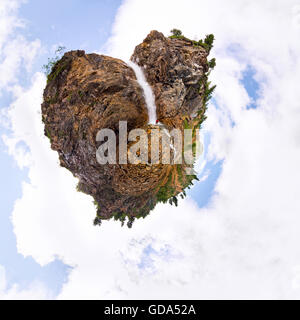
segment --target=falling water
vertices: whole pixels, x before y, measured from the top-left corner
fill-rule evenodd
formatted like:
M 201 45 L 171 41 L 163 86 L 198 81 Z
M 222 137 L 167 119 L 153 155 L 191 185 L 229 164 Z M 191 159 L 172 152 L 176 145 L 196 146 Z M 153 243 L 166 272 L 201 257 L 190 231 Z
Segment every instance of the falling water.
M 131 61 L 130 60 L 127 64 L 134 70 L 138 82 L 142 88 L 144 93 L 145 101 L 147 106 L 149 119 L 149 124 L 155 124 L 157 119 L 156 112 L 155 98 L 151 87 L 146 80 L 145 76 L 143 72 L 142 68 L 135 63 Z

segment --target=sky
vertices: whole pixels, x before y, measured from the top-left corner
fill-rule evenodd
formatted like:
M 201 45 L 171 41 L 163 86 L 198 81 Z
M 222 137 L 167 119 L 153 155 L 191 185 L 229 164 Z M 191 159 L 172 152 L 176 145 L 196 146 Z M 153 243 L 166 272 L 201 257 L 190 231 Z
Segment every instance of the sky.
M 300 216 L 300 126 L 300 93 L 297 87 L 300 76 L 300 18 L 300 2 L 290 0 L 273 1 L 243 0 L 209 0 L 164 1 L 128 0 L 91 0 L 39 1 L 0 0 L 0 160 L 1 168 L 0 195 L 0 299 L 138 299 L 142 298 L 197 299 L 298 299 L 300 295 Z M 49 142 L 43 135 L 40 110 L 42 95 L 46 82 L 42 67 L 58 46 L 109 55 L 126 60 L 151 30 L 156 29 L 167 35 L 172 28 L 178 28 L 189 38 L 199 39 L 212 32 L 217 39 L 210 56 L 216 58 L 217 65 L 210 77 L 217 86 L 207 112 L 207 119 L 203 126 L 204 153 L 197 163 L 198 181 L 177 208 L 160 203 L 146 219 L 137 221 L 130 230 L 113 221 L 106 222 L 98 229 L 91 224 L 96 213 L 90 196 L 76 192 L 76 179 L 66 170 L 59 167 L 57 154 L 51 150 Z

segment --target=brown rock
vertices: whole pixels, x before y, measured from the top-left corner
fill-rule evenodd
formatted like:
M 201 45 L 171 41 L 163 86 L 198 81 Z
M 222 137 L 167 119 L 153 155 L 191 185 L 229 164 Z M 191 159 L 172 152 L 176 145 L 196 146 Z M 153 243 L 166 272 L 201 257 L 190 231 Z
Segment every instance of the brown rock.
M 199 82 L 204 75 L 208 70 L 207 58 L 208 53 L 205 49 L 198 46 L 194 46 L 192 41 L 185 39 L 172 39 L 164 37 L 162 33 L 152 30 L 142 43 L 136 47 L 131 59 L 133 61 L 143 68 L 145 74 L 148 82 L 152 85 L 156 100 L 158 119 L 163 123 L 169 124 L 175 122 L 179 117 L 179 123 L 183 116 L 192 115 L 201 108 L 201 97 L 199 94 Z
M 50 139 L 52 148 L 58 152 L 61 165 L 71 171 L 79 180 L 78 189 L 94 197 L 98 208 L 97 215 L 98 219 L 108 219 L 113 216 L 122 221 L 128 216 L 130 227 L 134 218 L 146 216 L 159 200 L 165 202 L 170 198 L 177 202 L 174 197 L 186 188 L 195 177 L 184 175 L 185 165 L 150 165 L 146 163 L 122 165 L 100 165 L 96 159 L 96 151 L 99 146 L 96 142 L 97 132 L 103 128 L 109 128 L 115 131 L 118 140 L 119 120 L 126 120 L 128 124 L 128 131 L 135 128 L 144 128 L 149 130 L 147 109 L 142 89 L 137 82 L 134 71 L 121 60 L 98 54 L 87 54 L 83 51 L 69 51 L 54 65 L 44 92 L 44 101 L 42 105 L 42 114 L 45 127 L 45 133 Z M 194 126 L 194 115 L 198 113 L 204 114 L 203 94 L 199 94 L 199 82 L 208 70 L 206 49 L 194 46 L 188 39 L 171 39 L 156 31 L 152 31 L 142 43 L 136 47 L 131 59 L 143 68 L 147 79 L 154 91 L 157 107 L 157 114 L 160 121 L 170 128 L 174 126 L 183 130 L 183 120 Z

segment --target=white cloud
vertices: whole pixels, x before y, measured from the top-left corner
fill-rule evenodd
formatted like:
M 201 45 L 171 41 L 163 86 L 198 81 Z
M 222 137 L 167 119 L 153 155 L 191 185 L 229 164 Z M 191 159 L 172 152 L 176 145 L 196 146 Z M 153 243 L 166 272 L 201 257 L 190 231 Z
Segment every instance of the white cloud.
M 299 28 L 295 24 L 293 14 L 296 1 L 227 1 L 225 6 L 223 1 L 154 1 L 129 0 L 124 2 L 118 13 L 108 48 L 116 57 L 127 58 L 136 44 L 142 40 L 151 29 L 157 29 L 167 34 L 172 27 L 181 28 L 188 37 L 202 37 L 208 33 L 214 33 L 217 40 L 212 53 L 217 59 L 217 66 L 211 77 L 217 85 L 216 96 L 218 107 L 210 106 L 205 128 L 211 136 L 209 151 L 210 159 L 224 159 L 222 172 L 216 186 L 216 193 L 209 207 L 199 210 L 190 198 L 180 203 L 178 208 L 160 204 L 146 220 L 137 222 L 131 230 L 123 229 L 115 222 L 104 223 L 100 228 L 92 227 L 92 219 L 95 213 L 90 198 L 75 191 L 76 180 L 64 169 L 58 167 L 56 154 L 50 150 L 49 142 L 43 136 L 43 130 L 39 113 L 42 90 L 46 79 L 40 74 L 36 74 L 30 89 L 16 91 L 16 100 L 9 110 L 9 116 L 13 124 L 13 136 L 5 140 L 21 165 L 24 157 L 29 168 L 30 183 L 23 183 L 23 195 L 14 206 L 13 219 L 19 253 L 33 256 L 41 265 L 50 262 L 57 255 L 74 267 L 58 298 L 299 298 L 299 288 L 293 286 L 296 268 L 300 263 L 300 253 L 298 249 L 300 220 L 300 175 L 299 171 L 300 155 L 299 107 L 300 93 L 295 87 L 300 74 L 300 57 Z M 261 96 L 257 109 L 245 110 L 249 99 L 240 79 L 248 63 L 256 69 L 261 88 Z M 25 155 L 15 152 L 18 140 L 24 140 L 31 150 Z M 145 268 L 140 268 L 148 246 L 153 247 Z M 235 55 L 229 50 L 239 44 L 239 50 Z
M 27 72 L 30 71 L 32 63 L 41 47 L 40 40 L 27 41 L 25 37 L 16 32 L 17 28 L 24 27 L 24 23 L 17 15 L 17 10 L 23 1 L 6 0 L 2 0 L 0 4 L 0 82 L 0 96 L 2 90 L 12 90 L 12 87 L 18 83 L 18 78 L 23 67 Z
M 6 41 L 8 37 L 16 28 L 21 27 L 24 25 L 23 23 L 16 15 L 17 10 L 23 1 L 13 0 L 2 0 L 0 4 L 0 22 L 1 20 L 0 29 L 0 53 L 1 55 L 1 50 L 3 45 Z
M 23 36 L 19 36 L 9 42 L 4 48 L 2 54 L 3 60 L 0 65 L 0 89 L 3 88 L 9 89 L 6 86 L 18 83 L 18 78 L 19 72 L 21 67 L 25 67 L 27 71 L 30 71 L 31 66 L 34 59 L 40 48 L 40 41 L 36 40 L 31 42 L 27 42 Z
M 16 284 L 15 284 L 8 288 L 6 278 L 5 268 L 4 267 L 0 265 L 0 300 L 28 300 L 45 299 L 49 299 L 52 297 L 51 296 L 45 287 L 41 284 L 37 282 L 38 283 L 34 283 L 27 289 L 20 289 L 20 287 Z

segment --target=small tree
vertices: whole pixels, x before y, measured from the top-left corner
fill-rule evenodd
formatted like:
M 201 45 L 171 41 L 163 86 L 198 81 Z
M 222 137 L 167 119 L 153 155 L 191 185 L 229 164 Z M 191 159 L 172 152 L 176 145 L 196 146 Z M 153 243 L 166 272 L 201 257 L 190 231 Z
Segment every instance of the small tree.
M 176 207 L 178 206 L 178 200 L 176 196 L 173 196 L 173 201 Z
M 127 222 L 127 226 L 128 228 L 132 228 L 133 223 L 135 219 L 134 217 L 129 217 L 129 221 Z
M 208 47 L 209 51 L 210 51 L 213 46 L 214 39 L 214 35 L 212 34 L 208 34 L 210 35 L 206 35 L 204 42 Z
M 176 28 L 172 29 L 170 32 L 172 33 L 172 35 L 177 37 L 182 36 L 182 31 L 178 29 L 174 29 Z
M 100 218 L 98 217 L 96 217 L 93 222 L 94 226 L 98 226 L 96 225 L 100 226 L 102 222 Z
M 217 59 L 213 58 L 209 61 L 208 60 L 208 64 L 209 68 L 213 69 L 216 65 L 216 60 Z

